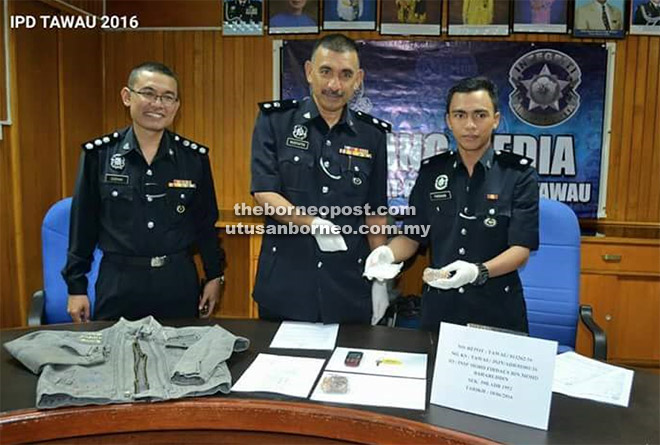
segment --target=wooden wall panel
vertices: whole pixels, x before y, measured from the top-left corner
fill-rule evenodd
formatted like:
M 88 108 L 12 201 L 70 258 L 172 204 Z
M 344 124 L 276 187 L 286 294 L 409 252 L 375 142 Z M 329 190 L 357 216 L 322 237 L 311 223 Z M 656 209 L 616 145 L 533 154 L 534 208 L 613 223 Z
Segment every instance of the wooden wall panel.
M 17 258 L 19 293 L 10 297 L 18 299 L 19 314 L 27 314 L 28 295 L 42 286 L 40 229 L 42 219 L 50 205 L 61 197 L 59 108 L 58 87 L 58 62 L 57 31 L 37 28 L 28 30 L 22 29 L 13 31 L 15 49 L 12 64 L 18 74 L 15 78 L 16 82 L 11 91 L 16 97 L 16 107 L 12 110 L 14 125 L 12 129 L 12 153 L 16 158 L 13 174 L 16 187 L 13 191 L 16 200 L 14 224 L 17 248 L 21 251 Z M 14 4 L 16 14 L 38 15 L 51 13 L 52 9 L 38 2 L 20 2 Z
M 67 31 L 36 29 L 10 31 L 12 114 L 12 126 L 4 129 L 5 138 L 2 148 L 2 192 L 3 196 L 2 245 L 3 251 L 2 274 L 2 306 L 1 327 L 20 325 L 26 318 L 32 292 L 42 287 L 41 224 L 45 214 L 51 205 L 72 192 L 81 141 L 99 134 L 102 126 L 102 66 L 98 58 L 102 52 L 100 34 L 95 31 Z M 9 3 L 11 13 L 36 15 L 57 14 L 57 10 L 45 3 L 36 1 L 13 1 Z

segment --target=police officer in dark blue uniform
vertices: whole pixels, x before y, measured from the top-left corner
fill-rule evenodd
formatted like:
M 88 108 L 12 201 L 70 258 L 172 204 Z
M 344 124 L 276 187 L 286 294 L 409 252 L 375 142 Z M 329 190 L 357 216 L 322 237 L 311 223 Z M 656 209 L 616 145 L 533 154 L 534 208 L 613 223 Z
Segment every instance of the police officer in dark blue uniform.
M 210 316 L 219 299 L 224 265 L 224 253 L 220 247 L 215 228 L 218 213 L 207 148 L 167 130 L 179 109 L 178 82 L 174 73 L 162 64 L 149 62 L 138 66 L 132 70 L 126 87 L 121 90 L 122 102 L 131 111 L 132 126 L 98 138 L 84 144 L 71 212 L 70 238 L 67 264 L 62 272 L 69 291 L 68 311 L 75 322 L 90 320 L 90 312 L 86 274 L 89 270 L 93 252 L 97 244 L 104 253 L 96 286 L 96 303 L 93 319 L 117 319 L 122 316 L 131 319 L 152 315 L 158 318 L 195 317 L 201 311 L 203 316 Z M 191 256 L 193 246 L 198 249 L 203 260 L 207 281 L 200 300 L 197 272 Z
M 301 101 L 292 100 L 263 103 L 255 125 L 252 143 L 252 176 L 251 191 L 259 204 L 280 209 L 312 206 L 323 212 L 323 206 L 351 206 L 351 211 L 338 216 L 314 213 L 313 209 L 300 213 L 293 211 L 267 218 L 254 291 L 261 319 L 286 320 L 369 323 L 372 311 L 371 283 L 362 276 L 364 260 L 372 249 L 384 243 L 386 238 L 380 234 L 359 234 L 360 227 L 383 226 L 386 216 L 366 215 L 363 210 L 353 211 L 367 204 L 374 210 L 386 204 L 386 133 L 390 128 L 389 124 L 364 113 L 351 111 L 346 105 L 363 80 L 355 43 L 344 35 L 332 34 L 319 40 L 305 66 L 306 76 L 311 88 L 312 97 Z M 269 234 L 269 229 L 278 229 L 282 224 L 300 230 L 300 234 Z M 357 233 L 330 233 L 346 227 Z
M 508 152 L 492 150 L 492 134 L 499 124 L 496 87 L 492 82 L 483 78 L 463 79 L 451 88 L 448 95 L 446 120 L 457 142 L 458 150 L 441 154 L 423 162 L 410 198 L 410 205 L 416 209 L 416 215 L 406 219 L 406 225 L 431 225 L 429 237 L 409 235 L 396 237 L 387 245 L 375 250 L 367 260 L 366 274 L 379 278 L 373 267 L 402 261 L 415 254 L 419 245 L 431 245 L 431 267 L 425 270 L 423 279 L 426 283 L 422 300 L 422 327 L 436 331 L 441 321 L 463 324 L 472 323 L 526 332 L 528 327 L 523 291 L 517 270 L 527 261 L 530 251 L 538 248 L 538 187 L 536 175 L 530 159 Z

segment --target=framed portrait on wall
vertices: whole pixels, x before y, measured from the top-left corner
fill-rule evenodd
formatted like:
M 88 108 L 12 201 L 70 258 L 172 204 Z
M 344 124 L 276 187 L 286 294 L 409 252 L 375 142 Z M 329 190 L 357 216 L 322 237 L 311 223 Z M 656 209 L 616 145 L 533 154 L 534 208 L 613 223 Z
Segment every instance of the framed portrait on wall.
M 294 34 L 319 33 L 319 18 L 320 14 L 319 5 L 319 0 L 271 0 L 267 2 L 268 34 Z
M 323 3 L 323 30 L 376 30 L 376 0 L 325 0 Z
M 568 0 L 517 0 L 513 2 L 513 13 L 514 19 L 513 28 L 513 32 L 530 33 L 568 33 L 567 15 L 568 9 Z
M 262 0 L 223 0 L 223 18 L 222 29 L 223 35 L 263 35 L 263 4 Z
M 495 35 L 504 36 L 508 35 L 510 30 L 509 25 L 511 4 L 510 0 L 448 0 L 448 34 L 457 36 L 466 35 Z
M 575 0 L 574 5 L 574 14 L 573 35 L 577 37 L 623 38 L 625 33 L 625 22 L 624 18 L 625 4 L 625 0 Z
M 387 35 L 422 35 L 439 36 L 441 32 L 442 0 L 380 0 L 380 34 Z
M 630 34 L 656 35 L 660 35 L 660 0 L 632 0 L 630 3 Z

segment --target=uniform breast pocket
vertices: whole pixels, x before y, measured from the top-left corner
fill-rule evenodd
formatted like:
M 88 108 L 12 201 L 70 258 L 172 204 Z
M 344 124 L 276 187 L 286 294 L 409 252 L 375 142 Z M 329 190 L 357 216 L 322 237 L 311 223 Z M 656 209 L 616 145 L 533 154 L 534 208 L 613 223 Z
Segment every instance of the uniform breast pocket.
M 134 211 L 133 207 L 134 191 L 132 187 L 124 185 L 108 184 L 101 184 L 100 191 L 102 206 L 102 212 L 103 218 L 107 221 L 111 221 L 111 224 L 130 230 L 132 227 Z
M 187 214 L 193 202 L 196 189 L 192 188 L 181 188 L 171 187 L 167 189 L 167 205 L 171 215 L 175 221 L 181 221 Z
M 342 175 L 343 191 L 355 201 L 349 204 L 361 204 L 366 200 L 369 187 L 370 179 L 372 168 L 372 161 L 369 159 L 352 157 L 342 162 Z
M 305 190 L 310 186 L 310 182 L 312 178 L 314 159 L 312 155 L 306 151 L 293 149 L 286 149 L 280 156 L 278 164 L 280 176 L 283 188 L 297 191 Z
M 478 218 L 486 232 L 494 236 L 498 235 L 500 233 L 506 235 L 511 217 L 511 204 L 507 201 L 500 200 L 496 202 L 487 202 L 478 214 Z

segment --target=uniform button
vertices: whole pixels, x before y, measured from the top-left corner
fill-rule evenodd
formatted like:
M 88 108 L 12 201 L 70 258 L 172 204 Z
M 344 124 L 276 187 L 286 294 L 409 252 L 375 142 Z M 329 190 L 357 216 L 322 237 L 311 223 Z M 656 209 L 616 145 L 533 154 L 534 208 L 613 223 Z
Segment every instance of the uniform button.
M 185 199 L 185 195 L 183 192 L 181 195 L 180 193 L 180 198 L 183 199 Z
M 466 186 L 466 191 L 469 192 L 470 188 L 469 186 Z
M 277 247 L 275 246 L 272 247 L 272 251 L 274 254 L 277 250 Z
M 327 194 L 329 191 L 329 187 L 327 186 L 323 186 L 322 188 L 322 192 L 323 194 Z
M 330 166 L 330 162 L 326 160 L 325 162 L 324 160 L 324 166 L 327 168 L 331 167 Z
M 490 215 L 494 215 L 495 214 L 495 210 L 496 209 L 493 208 L 489 209 L 489 213 Z
M 322 261 L 320 261 L 317 263 L 317 267 L 318 269 L 322 268 L 323 264 Z
M 113 190 L 111 193 L 111 194 L 113 197 L 117 197 L 119 193 L 118 192 L 117 190 Z
M 359 166 L 355 165 L 357 166 L 354 166 L 354 170 L 357 172 L 359 172 L 360 168 L 359 170 Z
M 153 221 L 149 221 L 147 224 L 147 226 L 149 229 L 153 229 L 155 225 Z
M 467 215 L 468 211 L 468 207 L 464 207 L 464 213 L 466 213 Z
M 331 141 L 330 140 L 326 140 L 326 146 L 330 146 L 331 145 Z
M 466 252 L 464 248 L 460 247 L 458 251 L 459 255 L 465 255 L 465 251 Z
M 511 288 L 507 285 L 506 287 L 505 285 L 504 292 L 508 293 L 510 289 Z
M 293 160 L 295 161 L 293 162 L 298 162 L 300 161 L 300 157 L 298 156 L 294 156 Z
M 151 169 L 147 169 L 146 173 L 148 176 L 152 176 L 153 174 L 153 173 Z
M 462 294 L 465 292 L 464 288 L 462 287 L 461 286 L 458 290 L 459 293 Z
M 154 199 L 150 196 L 147 196 L 147 200 L 148 202 L 152 202 L 153 200 Z
M 358 264 L 362 264 L 362 260 L 363 262 L 362 258 L 360 258 L 357 260 Z
M 464 228 L 462 228 L 460 232 L 463 236 L 467 235 L 467 230 Z

